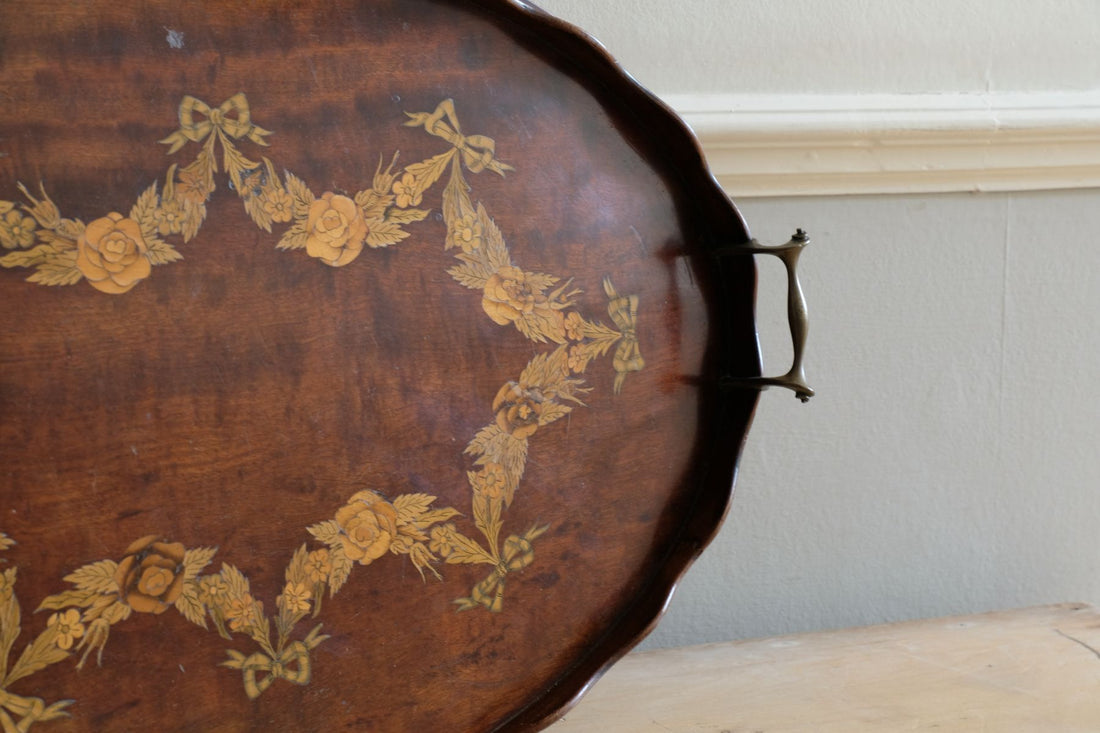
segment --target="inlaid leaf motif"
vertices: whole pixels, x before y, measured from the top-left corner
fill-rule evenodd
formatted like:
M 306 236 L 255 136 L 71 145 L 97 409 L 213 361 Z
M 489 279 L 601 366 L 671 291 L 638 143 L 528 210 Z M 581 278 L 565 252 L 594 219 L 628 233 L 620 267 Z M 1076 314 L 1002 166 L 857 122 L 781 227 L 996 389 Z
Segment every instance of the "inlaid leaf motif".
M 32 674 L 50 665 L 68 658 L 69 654 L 66 650 L 60 648 L 56 642 L 57 634 L 54 629 L 48 628 L 25 647 L 23 652 L 12 667 L 0 686 L 6 688 L 16 681 Z
M 398 510 L 398 521 L 401 523 L 413 523 L 427 511 L 436 497 L 421 493 L 398 496 L 393 502 L 394 507 Z
M 44 598 L 35 611 L 50 610 L 56 610 L 69 607 L 78 607 L 83 608 L 92 605 L 97 599 L 102 597 L 101 593 L 91 590 L 69 590 Z
M 222 563 L 221 575 L 228 587 L 228 593 L 231 598 L 241 598 L 250 594 L 250 585 L 248 580 L 239 569 L 230 564 Z
M 41 714 L 36 717 L 39 722 L 43 722 L 71 717 L 65 709 L 75 701 L 71 700 L 60 700 L 49 705 L 44 708 Z
M 102 613 L 102 618 L 112 625 L 125 620 L 131 615 L 132 609 L 129 605 L 118 602 L 113 602 L 104 609 Z
M 473 512 L 475 520 L 475 524 L 484 535 L 494 541 L 499 535 L 501 527 L 501 520 L 502 502 L 500 497 L 491 497 L 479 494 L 475 494 L 473 498 Z
M 276 246 L 280 250 L 292 250 L 305 248 L 307 244 L 308 231 L 304 220 L 296 220 L 284 233 Z
M 114 577 L 118 567 L 115 561 L 107 559 L 88 564 L 65 576 L 64 580 L 73 584 L 80 590 L 90 591 L 100 594 L 110 593 L 120 591 Z
M 49 286 L 57 286 L 72 285 L 83 279 L 83 275 L 76 266 L 77 251 L 73 250 L 67 250 L 48 255 L 42 263 L 37 265 L 35 272 L 28 276 L 27 281 Z
M 201 547 L 187 550 L 184 555 L 184 576 L 185 580 L 192 580 L 198 576 L 200 572 L 210 564 L 218 548 L 214 547 Z
M 385 218 L 387 208 L 393 205 L 396 197 L 388 193 L 388 186 L 382 189 L 372 188 L 363 190 L 356 194 L 354 202 L 361 207 L 365 220 L 380 220 Z
M 307 545 L 303 544 L 298 547 L 286 569 L 285 578 L 289 583 L 304 583 L 308 582 L 306 567 L 308 552 Z
M 325 520 L 325 521 L 312 525 L 306 530 L 319 541 L 327 545 L 338 545 L 341 529 L 338 523 L 334 520 Z
M 465 262 L 447 270 L 448 274 L 466 288 L 474 290 L 484 290 L 489 276 L 483 268 L 474 263 Z
M 447 166 L 454 157 L 455 152 L 453 149 L 435 156 L 423 162 L 406 166 L 405 171 L 412 176 L 410 196 L 414 198 L 421 195 L 441 177 Z
M 493 557 L 474 540 L 458 532 L 451 532 L 449 538 L 452 544 L 452 549 L 445 561 L 451 564 L 493 564 Z
M 337 544 L 331 547 L 331 554 L 332 570 L 329 581 L 330 597 L 335 595 L 343 586 L 350 575 L 354 563 L 346 556 L 341 545 Z
M 480 202 L 477 207 L 477 215 L 481 230 L 484 243 L 488 266 L 491 271 L 495 272 L 512 264 L 510 255 L 506 246 L 503 235 L 495 223 L 489 216 L 484 206 Z
M 447 507 L 447 508 L 425 511 L 410 523 L 419 529 L 426 529 L 436 524 L 444 522 L 460 514 L 453 508 Z
M 387 221 L 396 224 L 407 224 L 422 221 L 430 214 L 429 210 L 413 208 L 405 209 L 393 209 L 387 213 L 385 217 Z
M 539 426 L 545 426 L 563 417 L 571 412 L 573 408 L 569 406 L 558 403 L 551 403 L 545 407 L 542 413 L 539 417 Z
M 164 265 L 181 260 L 183 257 L 181 253 L 165 241 L 155 237 L 147 240 L 148 248 L 148 258 L 153 265 Z
M 14 592 L 17 573 L 15 568 L 7 568 L 1 576 L 4 583 L 4 593 L 0 594 L 0 688 L 6 676 L 8 660 L 12 648 L 21 631 L 21 614 L 19 604 Z
M 181 232 L 184 242 L 191 241 L 197 234 L 206 217 L 207 209 L 204 203 L 200 202 L 189 203 L 186 210 L 188 212 L 183 221 Z
M 305 219 L 308 215 L 310 207 L 315 199 L 314 195 L 302 180 L 287 170 L 284 175 L 286 189 L 292 198 L 294 215 L 296 219 Z
M 253 195 L 243 197 L 244 208 L 246 212 L 256 225 L 263 230 L 269 233 L 272 231 L 273 219 L 271 214 L 264 206 L 260 197 Z
M 501 442 L 505 435 L 501 429 L 494 423 L 481 429 L 469 443 L 464 452 L 470 455 L 486 455 L 491 453 L 495 455 L 503 451 L 497 447 Z
M 56 254 L 56 249 L 51 245 L 42 244 L 28 250 L 16 250 L 0 258 L 0 265 L 7 268 L 20 267 L 36 267 L 48 261 L 50 255 Z
M 130 211 L 129 218 L 139 223 L 143 235 L 147 241 L 157 236 L 158 226 L 155 215 L 158 202 L 157 185 L 155 182 L 143 191 Z
M 385 220 L 380 222 L 376 222 L 368 231 L 366 237 L 366 241 L 369 246 L 373 248 L 379 248 L 396 244 L 409 237 L 409 232 L 403 230 L 397 222 L 392 220 Z
M 36 232 L 40 242 L 51 246 L 56 253 L 62 253 L 73 250 L 75 259 L 76 241 L 85 228 L 83 222 L 68 220 L 64 220 L 56 231 L 41 229 Z
M 198 584 L 193 581 L 184 582 L 182 593 L 174 604 L 176 609 L 189 621 L 205 629 L 207 628 L 206 617 L 206 609 L 199 596 Z

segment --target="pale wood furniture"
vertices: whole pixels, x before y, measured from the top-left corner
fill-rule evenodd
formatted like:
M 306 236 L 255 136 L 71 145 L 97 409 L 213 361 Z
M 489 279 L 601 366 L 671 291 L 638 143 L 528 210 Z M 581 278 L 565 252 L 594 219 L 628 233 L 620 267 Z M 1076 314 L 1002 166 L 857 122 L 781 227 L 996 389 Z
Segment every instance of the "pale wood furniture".
M 895 731 L 980 732 L 1090 732 L 1100 730 L 1100 643 L 1100 612 L 1086 604 L 1067 604 L 1019 610 L 629 654 L 596 683 L 584 700 L 549 730 L 553 733 L 704 733 L 751 732 L 878 733 Z

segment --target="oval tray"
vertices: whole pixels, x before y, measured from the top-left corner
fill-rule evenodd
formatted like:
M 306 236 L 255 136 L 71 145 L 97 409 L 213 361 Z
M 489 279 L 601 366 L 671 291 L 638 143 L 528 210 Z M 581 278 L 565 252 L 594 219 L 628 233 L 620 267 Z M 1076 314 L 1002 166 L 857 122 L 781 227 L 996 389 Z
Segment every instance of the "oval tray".
M 578 31 L 521 1 L 399 0 L 180 4 L 113 2 L 20 4 L 0 20 L 0 291 L 4 306 L 0 339 L 0 579 L 0 730 L 532 730 L 546 726 L 655 623 L 677 579 L 716 531 L 727 506 L 737 460 L 758 390 L 722 388 L 722 380 L 758 377 L 752 257 L 722 257 L 717 250 L 750 242 L 740 217 L 706 171 L 697 146 L 682 124 Z

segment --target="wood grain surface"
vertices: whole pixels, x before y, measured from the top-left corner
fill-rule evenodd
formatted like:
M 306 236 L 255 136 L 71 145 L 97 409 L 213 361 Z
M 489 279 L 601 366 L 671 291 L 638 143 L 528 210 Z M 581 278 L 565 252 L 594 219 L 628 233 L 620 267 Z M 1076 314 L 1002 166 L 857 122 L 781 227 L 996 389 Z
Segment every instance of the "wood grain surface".
M 1100 613 L 1083 603 L 1062 605 L 638 653 L 629 655 L 596 684 L 587 698 L 550 729 L 554 733 L 605 731 L 609 733 L 715 733 L 727 731 L 758 731 L 770 733 L 878 733 L 882 731 L 946 731 L 952 733 L 1049 731 L 1084 733 L 1100 729 L 1100 657 Z
M 748 240 L 742 221 L 704 171 L 698 151 L 682 127 L 583 38 L 517 3 L 372 0 L 290 4 L 267 2 L 26 3 L 7 10 L 0 22 L 0 195 L 0 265 L 0 531 L 17 543 L 2 553 L 7 602 L 22 618 L 4 620 L 12 666 L 30 641 L 47 664 L 0 690 L 0 723 L 37 715 L 26 700 L 64 701 L 71 719 L 33 721 L 33 730 L 517 730 L 542 727 L 653 623 L 680 573 L 712 536 L 727 506 L 736 458 L 756 400 L 754 390 L 720 392 L 719 376 L 759 376 L 752 309 L 756 273 L 749 257 L 714 259 L 707 250 Z M 564 332 L 570 312 L 619 334 L 606 353 L 553 377 L 525 377 L 533 367 L 595 339 Z M 505 253 L 472 286 L 453 275 L 462 213 L 484 243 L 497 227 Z M 277 649 L 258 648 L 240 602 L 274 622 L 301 611 Z M 180 611 L 180 597 L 223 580 L 237 605 L 200 602 L 205 631 Z M 343 551 L 354 567 L 346 583 L 308 572 L 321 550 Z M 413 165 L 444 154 L 455 161 L 412 203 Z M 213 192 L 187 178 L 205 143 L 214 140 Z M 311 196 L 281 222 L 274 196 L 296 190 L 292 175 Z M 522 442 L 523 460 L 493 495 L 484 477 L 515 457 Z M 480 544 L 492 563 L 458 561 L 459 535 Z M 477 449 L 474 437 L 494 426 L 511 448 Z M 166 223 L 170 201 L 186 202 L 190 225 Z M 125 619 L 93 625 L 100 601 Z M 618 318 L 636 297 L 636 323 L 619 324 Z M 73 284 L 27 282 L 36 271 Z M 422 124 L 449 99 L 455 112 Z M 248 593 L 232 588 L 237 571 L 251 583 Z M 309 230 L 285 251 L 289 228 Z M 640 357 L 629 371 L 627 348 L 633 338 Z M 392 179 L 376 179 L 397 153 Z M 372 211 L 370 194 L 394 199 Z M 316 237 L 339 233 L 336 250 Z M 191 134 L 171 153 L 172 134 Z

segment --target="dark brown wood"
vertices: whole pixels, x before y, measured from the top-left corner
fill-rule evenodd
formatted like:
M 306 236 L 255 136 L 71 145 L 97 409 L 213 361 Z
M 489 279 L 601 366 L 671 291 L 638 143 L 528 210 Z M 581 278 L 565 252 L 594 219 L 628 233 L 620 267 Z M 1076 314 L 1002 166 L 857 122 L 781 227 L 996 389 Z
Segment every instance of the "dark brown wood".
M 704 168 L 698 147 L 681 123 L 579 32 L 522 2 L 399 0 L 175 4 L 110 2 L 23 4 L 0 19 L 0 293 L 0 532 L 18 544 L 0 552 L 0 647 L 18 624 L 0 680 L 0 731 L 32 716 L 32 730 L 534 730 L 545 726 L 654 625 L 677 579 L 713 536 L 724 514 L 757 392 L 719 389 L 720 378 L 760 376 L 753 312 L 755 271 L 751 258 L 717 256 L 716 248 L 749 241 L 743 221 Z M 9 679 L 27 643 L 43 668 Z M 72 701 L 61 724 L 34 702 Z M 215 155 L 211 192 L 200 159 L 206 144 Z M 281 616 L 296 621 L 283 639 L 276 629 Z

